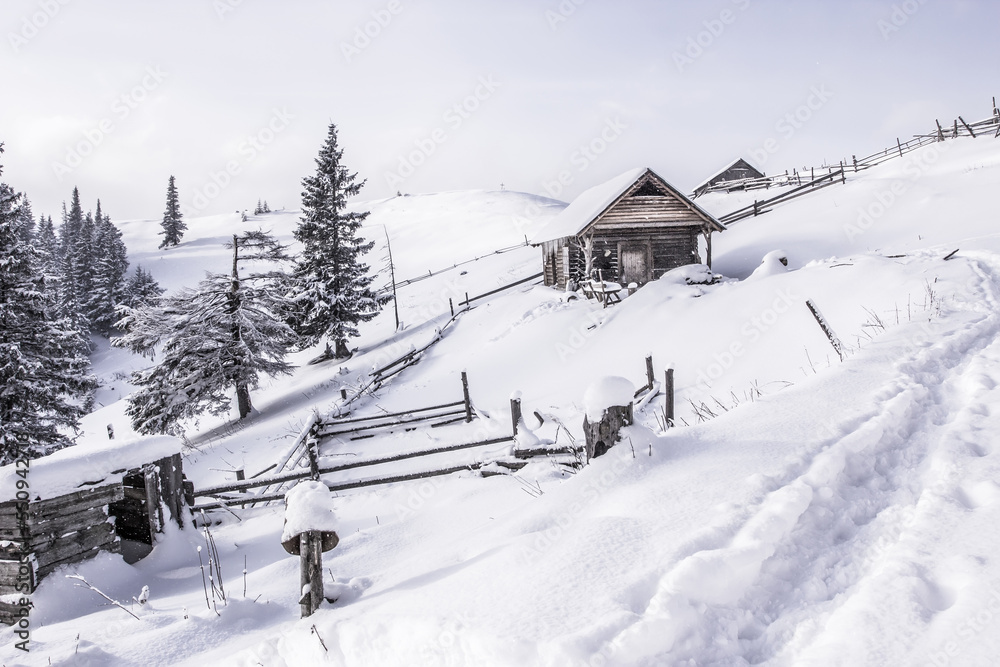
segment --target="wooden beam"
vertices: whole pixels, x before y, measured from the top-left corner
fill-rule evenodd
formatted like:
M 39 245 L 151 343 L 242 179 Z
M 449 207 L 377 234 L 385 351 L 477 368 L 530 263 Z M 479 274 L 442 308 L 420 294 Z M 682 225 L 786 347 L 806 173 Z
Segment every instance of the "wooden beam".
M 960 116 L 958 116 L 958 120 L 962 122 L 962 123 L 973 138 L 977 138 L 977 136 L 973 130 L 965 120 Z

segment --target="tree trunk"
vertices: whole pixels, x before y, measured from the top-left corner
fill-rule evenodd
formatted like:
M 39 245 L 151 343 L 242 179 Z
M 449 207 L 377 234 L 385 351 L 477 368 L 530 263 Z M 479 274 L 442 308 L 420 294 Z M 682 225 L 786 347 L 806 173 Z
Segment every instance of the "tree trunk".
M 252 412 L 252 405 L 249 390 L 246 384 L 238 384 L 236 387 L 236 391 L 240 420 L 246 417 Z
M 344 339 L 340 339 L 336 341 L 336 349 L 335 358 L 342 359 L 349 358 L 351 354 Z

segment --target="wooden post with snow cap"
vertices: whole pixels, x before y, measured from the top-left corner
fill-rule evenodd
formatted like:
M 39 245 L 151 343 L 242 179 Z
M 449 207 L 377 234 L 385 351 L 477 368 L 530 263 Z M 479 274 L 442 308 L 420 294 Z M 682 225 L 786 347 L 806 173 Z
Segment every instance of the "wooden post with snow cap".
M 521 399 L 522 395 L 520 391 L 516 391 L 511 394 L 510 400 L 511 410 L 512 432 L 515 437 L 518 433 L 518 425 L 521 419 L 522 414 Z
M 319 606 L 325 597 L 322 570 L 322 553 L 333 549 L 340 542 L 335 529 L 335 518 L 332 508 L 332 499 L 327 485 L 317 481 L 302 481 L 285 495 L 286 508 L 284 526 L 281 538 L 282 546 L 289 554 L 300 556 L 300 611 L 303 618 L 311 615 Z
M 620 428 L 633 424 L 633 403 L 635 388 L 632 382 L 625 378 L 616 376 L 608 376 L 597 381 L 590 385 L 584 395 L 585 416 L 583 425 L 586 441 L 587 460 L 603 455 L 621 439 Z

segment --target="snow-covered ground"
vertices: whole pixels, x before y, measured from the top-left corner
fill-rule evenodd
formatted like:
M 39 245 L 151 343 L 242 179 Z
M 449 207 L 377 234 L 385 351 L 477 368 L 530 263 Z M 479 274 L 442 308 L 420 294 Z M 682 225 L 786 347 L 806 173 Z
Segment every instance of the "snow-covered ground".
M 377 456 L 505 433 L 511 392 L 521 391 L 525 427 L 551 439 L 556 419 L 580 439 L 587 388 L 610 374 L 645 384 L 644 356 L 651 353 L 658 376 L 669 363 L 676 370 L 678 428 L 661 429 L 662 396 L 643 407 L 622 443 L 578 472 L 538 459 L 516 474 L 484 478 L 473 472 L 340 492 L 334 500 L 340 544 L 324 556 L 327 592 L 339 600 L 299 620 L 299 560 L 281 549 L 282 504 L 211 514 L 229 602 L 207 608 L 199 562 L 200 531 L 168 529 L 150 556 L 132 566 L 109 554 L 50 574 L 34 596 L 30 658 L 14 650 L 11 630 L 0 628 L 0 655 L 5 665 L 423 665 L 993 665 L 1000 649 L 1000 369 L 1000 235 L 995 204 L 1000 142 L 981 137 L 933 145 L 737 224 L 714 239 L 716 284 L 690 285 L 671 274 L 607 309 L 531 283 L 474 303 L 415 364 L 353 408 L 360 415 L 460 400 L 460 372 L 466 371 L 478 417 L 473 423 L 324 445 L 326 460 Z M 366 232 L 378 242 L 370 263 L 381 266 L 387 232 L 399 281 L 427 275 L 399 288 L 400 332 L 390 309 L 366 326 L 350 361 L 305 365 L 317 350 L 296 354 L 297 374 L 269 382 L 253 396 L 257 414 L 238 424 L 208 418 L 189 430 L 184 470 L 199 488 L 263 471 L 286 450 L 312 412 L 336 408 L 342 387 L 358 387 L 371 369 L 431 340 L 460 300 L 540 272 L 540 250 L 515 247 L 562 208 L 559 203 L 512 192 L 472 192 L 400 197 L 372 203 Z M 122 224 L 132 256 L 172 290 L 226 264 L 225 237 L 260 224 L 290 242 L 297 215 L 288 211 L 240 222 L 238 215 L 192 220 L 181 248 L 158 252 L 155 220 Z M 114 374 L 143 363 L 112 350 L 98 354 L 102 407 L 84 421 L 85 438 L 103 438 L 108 423 L 127 435 L 122 398 L 129 389 Z M 125 605 L 148 585 L 149 603 L 131 605 L 138 621 L 62 575 L 77 573 Z M 698 203 L 718 215 L 753 202 L 753 194 L 703 196 Z M 822 314 L 847 350 L 842 362 L 806 306 L 809 299 Z M 473 449 L 440 459 L 459 465 L 503 452 Z M 789 261 L 754 272 L 764 255 L 779 248 Z M 421 470 L 412 460 L 387 471 Z

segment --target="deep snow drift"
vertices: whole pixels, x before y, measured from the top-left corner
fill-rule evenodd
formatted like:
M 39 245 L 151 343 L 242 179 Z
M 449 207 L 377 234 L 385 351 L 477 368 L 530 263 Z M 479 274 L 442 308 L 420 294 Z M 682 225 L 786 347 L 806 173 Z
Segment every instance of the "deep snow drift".
M 353 408 L 355 416 L 399 411 L 461 399 L 460 372 L 467 371 L 476 420 L 365 439 L 334 438 L 323 444 L 325 461 L 369 458 L 510 433 L 510 394 L 520 392 L 525 426 L 540 441 L 580 439 L 589 385 L 607 375 L 645 384 L 644 356 L 652 353 L 658 376 L 669 363 L 675 369 L 678 427 L 662 430 L 662 395 L 641 407 L 621 444 L 577 472 L 542 459 L 515 473 L 484 478 L 474 472 L 338 492 L 334 500 L 340 544 L 324 557 L 327 590 L 339 598 L 306 621 L 298 619 L 298 560 L 281 549 L 282 503 L 210 514 L 225 578 L 228 603 L 206 604 L 196 547 L 206 545 L 202 531 L 170 529 L 149 557 L 131 566 L 108 554 L 49 576 L 34 597 L 31 661 L 13 651 L 10 630 L 0 630 L 4 664 L 463 665 L 989 665 L 1000 652 L 1000 460 L 1000 239 L 994 204 L 1000 141 L 960 139 L 922 149 L 733 227 L 715 238 L 717 280 L 707 285 L 695 269 L 669 274 L 608 309 L 531 283 L 473 303 L 419 360 Z M 368 229 L 372 239 L 389 232 L 398 280 L 423 277 L 400 288 L 400 332 L 389 309 L 364 329 L 351 360 L 302 367 L 254 396 L 259 413 L 238 424 L 206 419 L 188 432 L 185 469 L 198 488 L 263 471 L 287 449 L 313 409 L 336 410 L 342 388 L 359 387 L 371 369 L 435 338 L 459 301 L 539 272 L 538 249 L 514 249 L 436 273 L 464 260 L 516 245 L 560 209 L 556 203 L 514 193 L 447 193 L 375 202 Z M 191 241 L 168 253 L 157 253 L 150 223 L 136 223 L 125 233 L 130 248 L 162 283 L 177 287 L 225 260 L 219 240 L 242 228 L 237 217 L 189 221 Z M 106 406 L 86 420 L 86 438 L 100 438 L 107 422 L 124 435 L 123 405 L 105 388 Z M 148 585 L 151 601 L 134 607 L 137 621 L 61 575 L 77 573 L 125 604 Z M 710 195 L 698 201 L 717 215 L 744 205 L 751 195 Z M 504 454 L 499 447 L 439 455 L 457 466 Z M 812 302 L 847 349 L 842 361 L 804 303 Z M 290 212 L 254 219 L 289 239 L 296 218 Z M 98 363 L 104 378 L 125 367 L 116 350 Z M 411 472 L 432 464 L 409 461 L 386 467 L 386 472 Z M 787 260 L 758 267 L 766 254 L 779 248 Z

